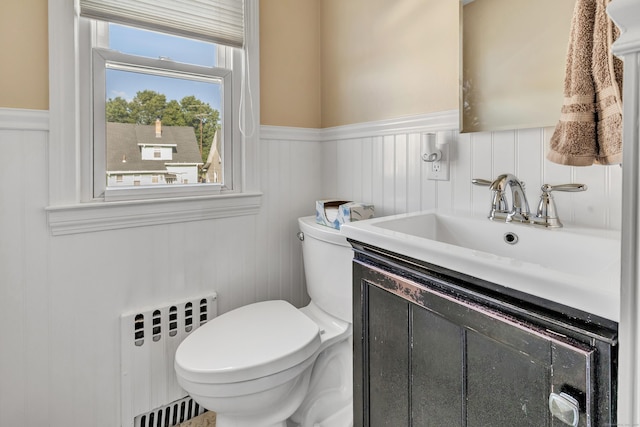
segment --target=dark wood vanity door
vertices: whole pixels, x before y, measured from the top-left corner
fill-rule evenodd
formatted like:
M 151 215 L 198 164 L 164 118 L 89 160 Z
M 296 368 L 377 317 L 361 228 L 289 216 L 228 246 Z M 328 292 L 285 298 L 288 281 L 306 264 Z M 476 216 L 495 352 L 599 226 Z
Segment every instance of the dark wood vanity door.
M 368 377 L 369 392 L 368 397 L 370 408 L 368 425 L 372 427 L 385 426 L 402 426 L 406 424 L 409 407 L 410 392 L 409 387 L 409 363 L 408 351 L 410 344 L 408 331 L 407 327 L 409 323 L 409 306 L 407 302 L 399 298 L 387 298 L 383 291 L 378 289 L 371 289 L 368 307 L 370 315 L 368 320 L 369 324 L 368 351 L 369 362 Z M 391 325 L 400 325 L 397 328 Z
M 463 368 L 464 341 L 463 332 L 460 327 L 449 321 L 426 310 L 411 307 L 413 345 L 409 352 L 411 363 L 412 390 L 411 397 L 411 412 L 410 416 L 415 426 L 447 426 L 456 427 L 464 425 L 462 421 L 464 387 Z M 392 295 L 379 295 L 380 298 L 397 298 Z
M 593 364 L 594 350 L 585 344 L 549 334 L 537 327 L 431 291 L 422 292 L 423 287 L 410 288 L 406 279 L 399 285 L 397 277 L 382 277 L 375 271 L 353 285 L 357 295 L 354 314 L 355 374 L 355 426 L 411 426 L 526 427 L 565 426 L 549 411 L 549 394 L 564 392 L 576 398 L 580 407 L 578 426 L 593 426 L 593 403 L 591 398 L 594 378 Z
M 548 426 L 550 421 L 548 401 L 550 391 L 551 365 L 550 356 L 548 361 L 536 360 L 529 355 L 470 330 L 466 335 L 467 391 L 467 420 L 469 426 L 515 426 L 528 427 Z

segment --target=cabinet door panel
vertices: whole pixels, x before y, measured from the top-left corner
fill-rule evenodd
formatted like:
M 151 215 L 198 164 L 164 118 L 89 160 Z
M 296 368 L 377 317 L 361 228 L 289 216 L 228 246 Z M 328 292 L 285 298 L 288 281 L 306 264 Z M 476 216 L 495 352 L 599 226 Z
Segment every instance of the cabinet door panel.
M 413 426 L 436 427 L 446 426 L 451 427 L 462 426 L 463 412 L 463 333 L 460 327 L 426 310 L 412 305 L 413 342 L 412 347 L 412 364 L 411 368 L 412 378 L 412 414 Z
M 544 427 L 549 425 L 548 401 L 550 377 L 550 366 L 534 359 L 528 355 L 487 337 L 468 330 L 466 343 L 467 375 L 467 426 L 473 427 L 518 426 Z
M 391 426 L 395 427 L 408 425 L 409 385 L 409 336 L 408 331 L 409 319 L 408 314 L 409 304 L 403 300 L 375 287 L 369 287 L 369 305 L 368 318 L 369 322 L 368 339 L 369 361 L 369 389 L 370 427 Z
M 595 377 L 594 364 L 595 352 L 591 349 L 585 347 L 581 348 L 576 345 L 571 347 L 557 342 L 552 344 L 553 372 L 552 385 L 551 390 L 555 393 L 565 393 L 577 400 L 580 409 L 578 426 L 599 425 L 592 417 L 596 412 L 594 408 L 593 383 Z M 554 426 L 560 427 L 566 425 L 554 418 Z
M 504 426 L 560 427 L 566 424 L 551 414 L 549 397 L 552 392 L 555 404 L 552 408 L 556 417 L 567 419 L 567 404 L 577 408 L 578 427 L 614 425 L 611 402 L 615 397 L 615 384 L 610 380 L 615 368 L 610 362 L 615 350 L 608 341 L 594 341 L 592 336 L 579 334 L 562 322 L 566 319 L 528 316 L 508 305 L 484 305 L 474 294 L 467 298 L 458 288 L 452 293 L 414 281 L 412 277 L 383 271 L 373 266 L 365 267 L 356 263 L 354 269 L 354 393 L 354 427 L 386 426 L 401 427 L 500 427 Z

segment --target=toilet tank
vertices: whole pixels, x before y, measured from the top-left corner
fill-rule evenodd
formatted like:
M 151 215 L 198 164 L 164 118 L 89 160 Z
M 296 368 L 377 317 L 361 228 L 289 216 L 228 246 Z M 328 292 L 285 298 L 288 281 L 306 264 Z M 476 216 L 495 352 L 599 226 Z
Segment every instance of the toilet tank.
M 338 230 L 325 226 L 317 224 L 314 216 L 298 218 L 299 227 L 304 237 L 302 244 L 306 284 L 307 291 L 313 303 L 326 312 L 346 322 L 352 323 L 352 267 L 353 251 L 346 239 Z

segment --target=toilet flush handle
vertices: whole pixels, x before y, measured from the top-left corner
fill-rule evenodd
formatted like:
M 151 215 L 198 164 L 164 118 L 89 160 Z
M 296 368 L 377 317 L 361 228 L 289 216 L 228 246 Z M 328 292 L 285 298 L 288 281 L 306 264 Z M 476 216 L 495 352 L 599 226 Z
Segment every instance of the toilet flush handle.
M 300 241 L 304 241 L 304 233 L 301 231 L 297 233 L 297 236 Z

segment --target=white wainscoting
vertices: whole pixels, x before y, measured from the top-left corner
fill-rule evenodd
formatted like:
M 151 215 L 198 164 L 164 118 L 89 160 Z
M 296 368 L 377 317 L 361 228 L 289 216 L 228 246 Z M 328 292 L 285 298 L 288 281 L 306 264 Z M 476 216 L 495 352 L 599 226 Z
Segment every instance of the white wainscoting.
M 52 373 L 50 353 L 51 347 L 50 339 L 52 328 L 50 321 L 52 289 L 48 272 L 49 249 L 44 208 L 47 198 L 46 165 L 48 117 L 47 112 L 13 110 L 9 113 L 0 111 L 0 152 L 3 160 L 0 172 L 0 379 L 0 425 L 47 425 L 52 392 L 49 386 Z M 33 410 L 41 407 L 45 410 Z
M 220 313 L 255 301 L 283 298 L 298 306 L 307 304 L 296 218 L 314 213 L 314 202 L 321 192 L 321 145 L 320 141 L 263 140 L 261 144 L 260 178 L 264 195 L 259 213 L 255 215 L 56 236 L 51 235 L 46 219 L 47 194 L 48 112 L 0 109 L 0 149 L 4 160 L 0 172 L 0 376 L 0 426 L 111 427 L 120 425 L 120 356 L 119 315 L 130 310 L 217 292 Z
M 489 213 L 490 197 L 487 187 L 478 187 L 471 184 L 473 178 L 493 179 L 502 173 L 513 173 L 526 183 L 526 193 L 533 210 L 537 205 L 542 183 L 559 184 L 574 182 L 587 184 L 588 190 L 583 193 L 569 193 L 553 192 L 561 218 L 565 223 L 599 228 L 620 229 L 622 169 L 618 166 L 569 167 L 557 165 L 546 160 L 544 154 L 554 128 L 541 128 L 467 134 L 457 134 L 453 111 L 450 115 L 439 114 L 436 120 L 424 120 L 424 126 L 413 124 L 403 131 L 401 120 L 396 127 L 388 123 L 387 129 L 371 128 L 369 136 L 362 133 L 361 125 L 333 128 L 323 144 L 324 166 L 323 193 L 327 196 L 374 203 L 377 216 L 435 208 L 477 213 Z M 451 169 L 449 181 L 431 181 L 426 178 L 428 164 L 420 158 L 420 132 L 436 132 L 450 142 Z
M 0 338 L 0 426 L 26 425 L 116 427 L 120 421 L 119 346 L 119 315 L 126 311 L 217 291 L 220 313 L 254 301 L 283 298 L 300 307 L 309 300 L 304 289 L 300 247 L 296 235 L 296 217 L 314 214 L 314 200 L 329 196 L 374 202 L 380 215 L 434 207 L 449 207 L 481 212 L 488 208 L 487 189 L 471 187 L 471 177 L 489 178 L 511 170 L 527 182 L 530 198 L 541 183 L 583 182 L 591 186 L 587 193 L 558 194 L 557 201 L 564 220 L 600 227 L 620 228 L 620 171 L 618 167 L 567 168 L 548 164 L 542 155 L 550 130 L 540 129 L 458 136 L 451 113 L 322 130 L 263 127 L 260 146 L 260 174 L 263 197 L 259 213 L 255 215 L 58 236 L 51 236 L 46 220 L 47 192 L 48 113 L 0 109 L 0 148 L 4 162 L 0 171 Z M 440 132 L 452 141 L 451 181 L 436 183 L 425 179 L 425 166 L 419 156 L 419 133 L 424 130 Z

